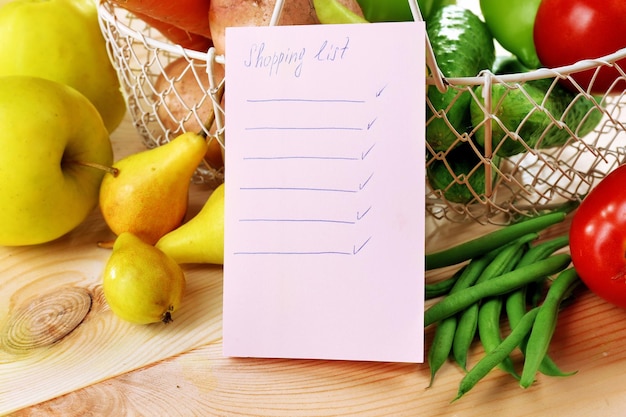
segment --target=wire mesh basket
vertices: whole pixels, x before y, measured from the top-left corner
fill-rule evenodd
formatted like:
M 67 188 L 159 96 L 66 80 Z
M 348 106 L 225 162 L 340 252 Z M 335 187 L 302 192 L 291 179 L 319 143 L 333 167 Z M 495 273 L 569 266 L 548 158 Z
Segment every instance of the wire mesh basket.
M 426 138 L 426 212 L 439 219 L 485 223 L 506 224 L 519 215 L 530 215 L 570 201 L 578 201 L 609 172 L 624 161 L 626 137 L 626 100 L 623 89 L 617 89 L 626 78 L 619 62 L 626 57 L 626 49 L 598 59 L 581 62 L 565 67 L 502 75 L 484 71 L 475 76 L 460 78 L 444 78 L 439 71 L 431 49 L 427 48 L 430 73 L 426 80 L 428 87 L 455 91 L 455 99 L 469 95 L 475 115 L 469 128 L 458 132 L 447 119 L 451 108 L 437 108 L 427 96 L 426 103 L 431 115 L 426 122 L 426 128 L 435 123 L 443 123 L 449 128 L 452 139 L 443 147 L 435 146 Z M 147 147 L 159 146 L 181 133 L 191 129 L 204 131 L 220 152 L 225 150 L 225 113 L 222 98 L 225 85 L 223 59 L 211 48 L 206 52 L 193 51 L 168 42 L 157 30 L 105 0 L 100 3 L 100 23 L 127 99 L 129 112 Z M 616 68 L 621 77 L 613 90 L 592 96 L 572 79 L 572 74 L 586 70 L 597 72 L 606 67 Z M 218 157 L 208 155 L 205 161 L 198 169 L 193 181 L 213 185 L 224 181 L 224 171 Z M 527 105 L 528 112 L 513 122 L 503 115 L 503 102 L 512 98 Z M 573 86 L 570 102 L 558 108 L 549 105 L 550 100 L 565 80 Z M 539 98 L 533 92 L 536 83 L 542 83 L 544 94 Z M 186 87 L 195 90 L 197 95 L 187 94 Z M 275 7 L 282 7 L 279 0 Z
M 223 155 L 224 143 L 224 108 L 222 100 L 225 83 L 223 60 L 215 56 L 213 48 L 208 53 L 184 48 L 167 40 L 159 31 L 131 13 L 106 1 L 99 2 L 99 23 L 106 41 L 110 58 L 117 72 L 133 123 L 148 148 L 160 146 L 187 131 L 203 132 L 208 137 L 209 151 L 192 179 L 193 183 L 204 184 L 214 187 L 224 181 Z

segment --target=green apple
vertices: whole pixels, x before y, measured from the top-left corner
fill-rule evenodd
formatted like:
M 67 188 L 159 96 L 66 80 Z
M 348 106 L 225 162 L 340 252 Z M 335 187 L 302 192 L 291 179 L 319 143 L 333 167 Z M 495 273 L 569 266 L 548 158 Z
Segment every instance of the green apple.
M 125 102 L 116 73 L 109 58 L 105 40 L 100 30 L 95 0 L 11 0 L 0 7 L 0 75 L 28 75 L 42 77 L 72 86 L 89 98 L 99 111 L 110 133 L 119 126 L 126 112 Z
M 26 76 L 0 76 L 0 172 L 0 245 L 9 246 L 31 245 L 51 241 L 69 232 L 82 223 L 97 205 L 100 185 L 105 172 L 102 168 L 111 166 L 113 162 L 113 153 L 109 134 L 96 108 L 85 96 L 69 86 L 42 78 Z

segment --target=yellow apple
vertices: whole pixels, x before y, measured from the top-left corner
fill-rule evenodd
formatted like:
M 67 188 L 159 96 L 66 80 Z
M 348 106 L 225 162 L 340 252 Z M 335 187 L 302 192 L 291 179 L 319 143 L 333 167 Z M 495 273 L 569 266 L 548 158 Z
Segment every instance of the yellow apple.
M 66 85 L 42 78 L 25 76 L 0 76 L 0 202 L 0 245 L 13 246 L 37 244 L 51 241 L 67 233 L 84 221 L 97 205 L 100 185 L 105 171 L 92 165 L 111 166 L 113 162 L 113 154 L 108 132 L 97 110 L 87 98 L 76 90 Z
M 109 58 L 104 37 L 101 32 L 98 20 L 96 3 L 92 0 L 11 0 L 0 6 L 0 76 L 11 75 L 26 75 L 42 77 L 72 86 L 92 101 L 100 113 L 110 133 L 122 122 L 126 109 L 118 78 Z

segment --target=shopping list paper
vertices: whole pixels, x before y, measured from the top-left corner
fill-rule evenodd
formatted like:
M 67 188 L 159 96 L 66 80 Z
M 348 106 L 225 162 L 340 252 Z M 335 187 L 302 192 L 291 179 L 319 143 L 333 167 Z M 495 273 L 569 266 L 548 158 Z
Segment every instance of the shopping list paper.
M 423 362 L 424 188 L 424 97 L 425 91 L 424 26 L 419 22 L 377 24 L 228 28 L 226 34 L 226 157 L 223 351 L 226 356 L 331 359 L 409 362 Z

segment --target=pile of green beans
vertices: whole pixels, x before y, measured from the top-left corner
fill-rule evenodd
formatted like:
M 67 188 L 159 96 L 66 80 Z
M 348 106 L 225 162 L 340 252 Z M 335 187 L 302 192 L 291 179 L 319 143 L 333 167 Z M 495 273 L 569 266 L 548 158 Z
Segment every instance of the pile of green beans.
M 425 311 L 424 326 L 435 326 L 433 338 L 427 357 L 430 373 L 430 386 L 434 383 L 436 372 L 451 359 L 466 372 L 460 383 L 456 400 L 460 398 L 492 370 L 497 367 L 513 376 L 524 389 L 533 384 L 538 372 L 548 376 L 569 376 L 576 372 L 562 372 L 548 354 L 549 348 L 562 302 L 581 282 L 571 264 L 569 253 L 557 253 L 568 245 L 567 235 L 538 242 L 539 233 L 547 228 L 564 220 L 566 213 L 556 212 L 537 216 L 516 224 L 509 225 L 470 241 L 426 256 L 427 269 L 432 269 L 460 265 L 450 278 L 426 286 L 426 299 L 440 298 Z M 473 366 L 468 369 L 467 358 L 471 344 L 477 339 L 481 342 L 485 355 Z M 524 356 L 520 375 L 511 355 L 518 348 Z M 509 334 L 504 334 L 504 318 L 508 322 Z

